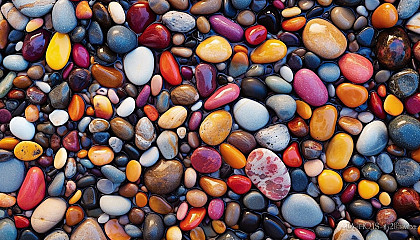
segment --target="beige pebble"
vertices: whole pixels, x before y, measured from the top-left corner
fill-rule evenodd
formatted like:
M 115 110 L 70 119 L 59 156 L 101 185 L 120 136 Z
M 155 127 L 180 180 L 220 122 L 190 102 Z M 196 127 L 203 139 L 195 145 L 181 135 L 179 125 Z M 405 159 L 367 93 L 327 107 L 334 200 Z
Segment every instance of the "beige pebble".
M 193 168 L 189 167 L 191 168 L 187 168 L 184 175 L 184 184 L 186 188 L 190 188 L 194 187 L 195 184 L 197 179 L 197 175 L 196 171 Z
M 200 16 L 197 20 L 196 22 L 198 30 L 202 33 L 208 33 L 210 30 L 210 24 L 208 20 L 204 16 Z
M 108 6 L 108 10 L 110 14 L 113 21 L 117 24 L 123 24 L 125 21 L 125 14 L 124 10 L 121 5 L 117 2 L 110 2 Z
M 63 168 L 67 161 L 67 153 L 66 149 L 62 147 L 57 152 L 54 158 L 54 166 L 56 169 L 60 169 Z
M 189 3 L 189 1 L 187 0 L 169 0 L 170 5 L 174 8 L 180 10 L 184 10 L 188 9 Z
M 172 46 L 171 51 L 174 55 L 186 58 L 189 58 L 192 54 L 193 53 L 191 49 L 184 47 L 173 47 Z
M 304 167 L 305 173 L 310 177 L 315 177 L 317 176 L 323 171 L 324 165 L 322 161 L 318 159 L 314 159 L 316 160 L 312 160 L 305 162 Z
M 181 33 L 177 33 L 173 35 L 172 40 L 173 44 L 175 45 L 179 45 L 183 44 L 185 40 L 185 36 Z
M 44 68 L 40 65 L 34 65 L 30 67 L 27 72 L 28 77 L 32 79 L 37 80 L 42 78 L 44 74 Z
M 174 106 L 164 113 L 161 116 L 158 121 L 158 125 L 163 128 L 166 129 L 171 129 L 176 128 L 180 126 L 185 122 L 187 115 L 187 111 L 184 107 L 180 106 Z
M 330 5 L 332 2 L 332 0 L 317 0 L 318 4 L 320 4 L 320 5 L 325 7 Z
M 59 222 L 63 219 L 67 206 L 66 202 L 60 198 L 48 198 L 41 203 L 34 211 L 31 217 L 31 223 L 32 227 L 36 232 L 40 233 L 44 233 L 52 228 Z
M 285 17 L 293 17 L 299 15 L 301 13 L 301 9 L 297 7 L 293 7 L 291 8 L 287 8 L 282 11 L 282 16 Z
M 298 3 L 299 8 L 304 11 L 308 10 L 314 6 L 315 2 L 311 0 L 300 0 Z
M 170 227 L 167 231 L 166 236 L 166 240 L 182 240 L 182 233 L 181 229 L 177 226 L 174 226 Z
M 222 0 L 202 0 L 194 4 L 190 10 L 191 13 L 197 15 L 211 14 L 217 12 L 221 8 L 222 4 Z

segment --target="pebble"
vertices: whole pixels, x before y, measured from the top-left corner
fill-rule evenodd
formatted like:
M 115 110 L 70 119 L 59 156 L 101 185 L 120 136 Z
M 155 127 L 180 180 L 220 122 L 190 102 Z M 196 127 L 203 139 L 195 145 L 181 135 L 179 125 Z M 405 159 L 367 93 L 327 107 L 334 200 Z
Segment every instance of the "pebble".
M 145 47 L 137 47 L 126 55 L 123 62 L 124 67 L 127 78 L 135 85 L 143 85 L 150 81 L 153 73 L 154 67 L 154 62 L 155 62 L 153 54 L 149 48 Z
M 351 224 L 349 221 L 345 220 L 341 220 L 337 225 L 335 231 L 334 229 L 333 238 L 334 238 L 338 240 L 351 239 L 360 240 L 364 239 L 362 235 L 358 229 L 352 225 Z
M 175 11 L 170 11 L 165 13 L 162 17 L 162 21 L 171 31 L 178 32 L 188 32 L 194 28 L 195 26 L 195 20 L 192 16 L 187 13 Z
M 99 202 L 100 204 L 100 208 L 106 213 L 110 215 L 118 216 L 126 214 L 130 209 L 131 207 L 131 202 L 127 199 L 120 196 L 106 195 L 101 197 Z
M 319 206 L 313 198 L 305 194 L 293 194 L 286 198 L 282 205 L 281 210 L 283 216 L 287 222 L 295 226 L 302 227 L 312 227 L 318 225 L 322 220 L 322 214 L 321 210 Z M 310 218 L 306 218 L 302 216 L 309 215 L 312 217 Z
M 399 146 L 407 149 L 412 150 L 416 149 L 420 147 L 419 141 L 417 141 L 420 137 L 420 123 L 418 120 L 407 115 L 400 115 L 392 120 L 389 125 L 389 134 L 392 140 Z
M 380 153 L 386 146 L 388 141 L 388 136 L 387 129 L 384 123 L 380 121 L 373 121 L 364 127 L 362 131 L 356 144 L 356 148 L 358 152 L 364 155 L 369 156 L 376 155 Z M 376 144 L 370 144 L 374 142 Z
M 199 44 L 196 49 L 196 54 L 203 60 L 212 63 L 219 63 L 224 61 L 228 59 L 232 54 L 232 49 L 229 43 L 225 38 L 218 36 L 213 36 L 206 39 Z
M 9 127 L 13 135 L 23 140 L 30 140 L 34 137 L 35 133 L 35 127 L 32 123 L 28 122 L 25 118 L 21 117 L 15 117 L 11 119 Z
M 89 235 L 90 239 L 95 240 L 103 240 L 107 239 L 102 229 L 96 220 L 92 218 L 88 218 L 80 224 L 73 232 L 69 240 L 73 240 L 82 239 L 87 235 Z
M 164 161 L 166 160 L 161 160 L 154 165 L 145 172 L 144 179 L 146 187 L 153 193 L 160 194 L 166 194 L 171 192 L 179 186 L 181 182 L 183 170 L 182 165 L 179 161 L 173 160 Z M 171 175 L 167 174 L 171 171 Z
M 407 158 L 402 158 L 404 159 L 400 159 L 395 162 L 395 177 L 398 183 L 402 186 L 408 187 L 413 185 L 420 180 L 420 165 L 415 161 L 411 159 Z
M 267 148 L 273 151 L 281 151 L 283 150 L 287 147 L 290 140 L 290 135 L 288 130 L 286 126 L 282 124 L 277 124 L 260 130 L 255 134 L 255 138 L 258 143 L 263 147 Z
M 257 102 L 247 98 L 243 98 L 234 105 L 233 110 L 234 117 L 237 123 L 246 130 L 253 131 L 260 129 L 266 125 L 269 119 L 269 114 L 266 108 L 261 104 Z M 255 114 L 251 115 L 247 114 L 252 110 Z
M 22 55 L 9 55 L 3 58 L 3 66 L 8 69 L 12 71 L 22 71 L 28 68 L 29 63 L 26 61 Z
M 115 52 L 121 54 L 129 52 L 134 48 L 136 47 L 137 43 L 136 34 L 126 27 L 117 25 L 110 28 L 107 33 L 107 42 L 110 49 Z
M 313 106 L 319 106 L 323 105 L 327 102 L 328 98 L 328 94 L 327 89 L 317 75 L 312 71 L 308 69 L 301 69 L 295 74 L 293 84 L 294 89 L 296 92 L 304 101 Z
M 247 175 L 263 194 L 270 199 L 275 200 L 281 200 L 286 196 L 290 189 L 290 176 L 286 169 L 285 165 L 281 160 L 275 153 L 270 150 L 264 148 L 260 148 L 252 151 L 248 157 L 247 162 L 245 169 Z M 276 188 L 274 189 L 270 187 L 270 184 L 281 184 L 282 188 Z M 263 178 L 256 172 L 263 171 L 265 174 Z M 277 172 L 270 171 L 270 168 L 276 168 Z M 271 158 L 279 160 L 272 162 Z
M 34 211 L 31 217 L 31 223 L 32 227 L 36 232 L 40 233 L 44 233 L 48 231 L 52 228 L 59 222 L 63 219 L 67 206 L 66 202 L 59 198 L 48 198 L 42 202 Z
M 415 71 L 412 69 L 406 69 L 404 70 L 399 72 L 393 75 L 389 80 L 389 89 L 391 93 L 402 99 L 405 98 L 409 97 L 410 95 L 414 94 L 419 84 L 419 74 Z
M 3 239 L 6 240 L 12 240 L 17 239 L 17 230 L 15 224 L 10 219 L 6 218 L 1 220 L 0 221 L 0 233 Z
M 280 120 L 285 121 L 290 120 L 294 115 L 296 111 L 296 103 L 294 99 L 288 95 L 285 95 L 281 94 L 279 95 L 274 95 L 270 97 L 266 100 L 266 105 L 274 110 Z
M 60 33 L 68 33 L 72 31 L 77 25 L 77 21 L 75 13 L 75 10 L 72 3 L 68 0 L 58 0 L 54 5 L 52 9 L 52 20 L 53 26 L 56 31 Z

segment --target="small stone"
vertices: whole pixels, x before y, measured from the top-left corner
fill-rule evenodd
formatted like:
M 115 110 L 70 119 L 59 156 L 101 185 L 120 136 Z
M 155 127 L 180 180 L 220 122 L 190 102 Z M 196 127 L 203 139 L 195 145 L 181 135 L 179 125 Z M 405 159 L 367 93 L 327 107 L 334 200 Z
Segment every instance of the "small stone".
M 322 220 L 323 216 L 321 210 L 319 206 L 313 198 L 305 194 L 293 194 L 286 198 L 281 207 L 282 215 L 287 222 L 295 226 L 304 227 L 313 227 L 319 224 Z M 303 217 L 309 215 L 312 217 L 310 218 Z
M 281 151 L 285 149 L 287 147 L 290 140 L 290 135 L 288 129 L 285 125 L 281 124 L 277 124 L 266 128 L 262 129 L 258 131 L 255 135 L 255 138 L 260 145 L 273 151 Z

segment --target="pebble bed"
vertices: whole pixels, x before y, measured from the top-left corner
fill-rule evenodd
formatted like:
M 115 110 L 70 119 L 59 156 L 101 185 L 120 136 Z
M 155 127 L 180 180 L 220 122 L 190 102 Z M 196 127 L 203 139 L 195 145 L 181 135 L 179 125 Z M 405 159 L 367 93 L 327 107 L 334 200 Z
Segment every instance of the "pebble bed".
M 240 240 L 286 239 L 383 240 L 420 239 L 420 93 L 419 89 L 420 21 L 419 0 L 164 0 L 134 1 L 2 0 L 0 8 L 0 240 L 124 240 L 133 239 L 156 240 Z

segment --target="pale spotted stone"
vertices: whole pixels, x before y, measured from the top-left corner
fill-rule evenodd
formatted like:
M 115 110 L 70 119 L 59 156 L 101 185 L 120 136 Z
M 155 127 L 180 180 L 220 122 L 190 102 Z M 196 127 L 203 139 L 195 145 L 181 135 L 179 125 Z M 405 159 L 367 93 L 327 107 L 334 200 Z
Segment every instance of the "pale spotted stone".
M 264 148 L 259 148 L 254 150 L 250 153 L 248 157 L 247 162 L 245 169 L 247 175 L 255 186 L 268 198 L 272 200 L 277 201 L 282 199 L 287 196 L 291 186 L 290 176 L 286 167 L 281 159 L 275 153 L 268 149 Z

